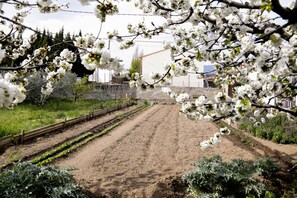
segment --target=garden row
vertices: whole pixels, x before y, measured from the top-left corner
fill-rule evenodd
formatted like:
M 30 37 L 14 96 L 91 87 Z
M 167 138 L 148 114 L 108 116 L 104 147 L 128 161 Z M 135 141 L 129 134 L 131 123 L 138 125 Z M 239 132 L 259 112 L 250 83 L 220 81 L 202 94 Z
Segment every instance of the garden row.
M 56 159 L 64 156 L 76 150 L 90 141 L 94 139 L 102 136 L 110 131 L 114 128 L 121 124 L 126 118 L 135 114 L 143 110 L 148 106 L 146 105 L 140 105 L 130 111 L 129 111 L 117 116 L 114 118 L 108 121 L 97 126 L 96 126 L 77 137 L 75 137 L 46 152 L 41 155 L 36 157 L 30 161 L 32 163 L 38 165 L 43 165 L 48 164 Z

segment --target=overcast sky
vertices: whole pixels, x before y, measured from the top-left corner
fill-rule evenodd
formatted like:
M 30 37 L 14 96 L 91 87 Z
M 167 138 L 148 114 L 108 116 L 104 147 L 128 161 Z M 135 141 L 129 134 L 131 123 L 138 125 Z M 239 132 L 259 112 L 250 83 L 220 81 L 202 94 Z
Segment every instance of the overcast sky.
M 86 33 L 92 33 L 96 36 L 100 29 L 100 21 L 91 13 L 83 13 L 61 12 L 50 14 L 43 14 L 37 11 L 37 9 L 32 9 L 30 15 L 26 17 L 24 24 L 30 27 L 42 29 L 48 29 L 52 32 L 58 32 L 63 26 L 65 31 L 66 32 L 77 33 L 81 30 L 83 34 Z M 139 14 L 140 16 L 122 15 L 107 16 L 106 21 L 102 26 L 102 29 L 100 34 L 100 38 L 106 38 L 106 32 L 111 31 L 115 29 L 119 30 L 120 35 L 127 35 L 127 23 L 136 24 L 144 20 L 146 24 L 151 24 L 151 21 L 154 21 L 155 25 L 161 24 L 164 20 L 162 18 L 154 16 L 141 16 L 142 13 L 141 11 L 137 9 L 130 3 L 122 2 L 119 7 L 119 14 Z M 163 49 L 163 40 L 170 40 L 170 35 L 164 35 L 148 40 L 141 38 L 140 37 L 133 48 L 126 50 L 119 50 L 119 44 L 116 42 L 112 42 L 110 49 L 112 55 L 118 57 L 124 61 L 125 68 L 129 68 L 136 46 L 138 46 L 140 53 L 142 50 L 144 54 L 146 54 Z M 93 12 L 95 3 L 88 6 L 83 6 L 76 0 L 58 0 L 58 4 L 70 2 L 70 6 L 68 10 L 73 11 L 80 11 Z M 14 7 L 5 6 L 3 8 L 6 15 L 12 15 L 15 11 Z M 30 2 L 35 2 L 31 0 Z

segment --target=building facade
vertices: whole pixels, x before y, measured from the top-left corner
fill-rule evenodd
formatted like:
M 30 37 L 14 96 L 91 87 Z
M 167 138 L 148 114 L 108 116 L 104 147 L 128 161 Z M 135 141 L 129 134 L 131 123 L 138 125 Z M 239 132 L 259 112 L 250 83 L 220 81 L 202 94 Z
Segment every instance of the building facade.
M 167 50 L 163 50 L 157 51 L 156 52 L 141 56 L 142 62 L 142 75 L 144 80 L 149 83 L 153 83 L 154 81 L 155 80 L 151 79 L 151 75 L 153 72 L 163 74 L 167 71 L 164 70 L 164 65 L 166 65 L 166 63 L 170 63 L 173 59 L 172 58 L 171 52 L 168 48 Z M 174 77 L 170 80 L 167 82 L 171 85 L 169 86 L 182 87 L 204 87 L 206 86 L 204 81 L 206 81 L 204 79 L 200 79 L 197 74 L 189 74 L 185 76 L 175 77 Z M 198 62 L 198 61 L 194 63 L 198 66 L 200 72 L 204 72 L 204 68 L 205 62 Z

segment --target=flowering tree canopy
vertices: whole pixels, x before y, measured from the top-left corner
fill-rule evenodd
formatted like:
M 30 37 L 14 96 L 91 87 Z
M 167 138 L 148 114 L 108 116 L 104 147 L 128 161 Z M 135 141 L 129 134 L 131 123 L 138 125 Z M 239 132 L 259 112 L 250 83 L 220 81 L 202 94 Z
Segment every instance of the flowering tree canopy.
M 215 81 L 219 86 L 232 85 L 233 89 L 232 98 L 222 91 L 217 94 L 213 100 L 201 95 L 196 101 L 189 101 L 190 97 L 187 93 L 178 94 L 165 87 L 162 90 L 182 104 L 181 111 L 192 119 L 201 119 L 214 120 L 225 119 L 230 123 L 252 113 L 254 118 L 262 114 L 267 117 L 260 120 L 263 122 L 279 113 L 285 113 L 290 118 L 297 116 L 297 106 L 287 108 L 283 106 L 283 101 L 293 101 L 297 96 L 297 1 L 292 0 L 289 5 L 282 5 L 279 0 L 146 0 L 135 0 L 132 5 L 142 9 L 144 13 L 149 13 L 165 18 L 165 23 L 159 26 L 155 25 L 148 27 L 143 23 L 135 24 L 129 24 L 127 28 L 130 34 L 121 36 L 116 30 L 108 34 L 108 39 L 115 39 L 121 42 L 121 49 L 132 47 L 137 37 L 151 38 L 162 33 L 169 33 L 174 38 L 172 43 L 165 43 L 164 47 L 172 50 L 174 61 L 164 66 L 164 74 L 155 73 L 151 77 L 155 79 L 155 84 L 149 84 L 141 80 L 141 75 L 136 73 L 131 76 L 131 84 L 145 88 L 164 83 L 173 76 L 181 76 L 191 72 L 199 74 L 203 77 L 204 73 L 199 73 L 195 61 L 209 61 L 215 65 L 217 73 Z M 0 17 L 2 23 L 9 27 L 10 31 L 6 32 L 0 31 L 0 61 L 7 59 L 15 60 L 20 56 L 26 55 L 26 59 L 18 65 L 9 66 L 2 64 L 0 70 L 7 71 L 0 81 L 0 106 L 10 106 L 23 101 L 25 97 L 25 91 L 23 87 L 26 82 L 26 75 L 32 75 L 37 67 L 46 67 L 48 83 L 43 87 L 43 94 L 49 94 L 52 90 L 52 84 L 71 68 L 71 64 L 78 54 L 82 60 L 82 64 L 88 69 L 107 68 L 118 71 L 122 69 L 116 58 L 112 58 L 105 47 L 105 42 L 91 35 L 76 38 L 77 53 L 66 50 L 57 56 L 51 58 L 50 46 L 45 46 L 28 55 L 26 51 L 34 40 L 34 35 L 28 40 L 23 40 L 21 36 L 26 28 L 38 34 L 36 30 L 22 25 L 23 19 L 29 13 L 25 8 L 36 7 L 42 12 L 56 12 L 68 5 L 57 5 L 51 0 L 37 0 L 32 3 L 19 0 L 0 0 Z M 80 0 L 82 6 L 96 1 L 94 13 L 103 23 L 107 16 L 118 12 L 117 1 L 99 0 Z M 16 5 L 14 6 L 21 11 L 12 18 L 5 17 L 5 11 L 1 9 L 4 3 Z M 208 141 L 201 144 L 204 149 L 219 141 L 218 137 L 222 134 L 230 133 L 227 129 L 221 129 L 221 131 Z M 255 121 L 256 125 L 261 124 Z

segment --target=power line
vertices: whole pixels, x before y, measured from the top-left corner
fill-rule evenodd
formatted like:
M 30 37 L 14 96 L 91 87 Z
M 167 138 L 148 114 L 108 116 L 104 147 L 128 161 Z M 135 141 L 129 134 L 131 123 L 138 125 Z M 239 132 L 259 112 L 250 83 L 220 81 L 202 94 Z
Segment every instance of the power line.
M 112 15 L 125 16 L 146 16 L 153 17 L 151 16 L 156 16 L 158 15 L 146 14 L 138 14 L 134 13 L 136 14 L 130 13 L 116 13 Z M 93 14 L 93 12 L 87 11 L 71 10 L 66 10 L 63 9 L 59 11 L 74 13 L 90 14 Z

